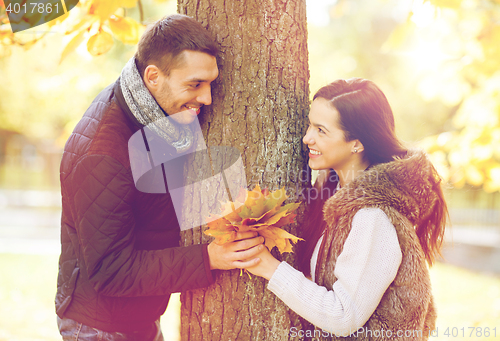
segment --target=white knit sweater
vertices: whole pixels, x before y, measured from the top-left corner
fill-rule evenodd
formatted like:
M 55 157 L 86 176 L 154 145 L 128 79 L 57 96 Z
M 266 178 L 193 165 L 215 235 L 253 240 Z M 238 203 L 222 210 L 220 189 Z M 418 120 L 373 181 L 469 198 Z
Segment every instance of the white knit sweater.
M 351 230 L 347 238 L 342 252 L 338 258 L 334 273 L 338 280 L 334 284 L 331 291 L 309 279 L 285 262 L 281 263 L 269 281 L 267 288 L 275 294 L 295 312 L 316 326 L 328 332 L 340 335 L 348 335 L 362 327 L 375 310 L 387 288 L 395 278 L 402 259 L 402 255 L 395 229 L 384 212 L 376 208 L 365 208 L 358 211 L 354 216 Z M 312 257 L 311 271 L 314 277 L 318 252 L 321 238 Z

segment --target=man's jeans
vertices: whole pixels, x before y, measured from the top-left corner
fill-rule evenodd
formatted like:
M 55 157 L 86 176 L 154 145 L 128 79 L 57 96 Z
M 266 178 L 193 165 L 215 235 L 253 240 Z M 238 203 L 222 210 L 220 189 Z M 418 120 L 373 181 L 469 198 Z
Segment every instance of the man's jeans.
M 164 341 L 160 326 L 159 319 L 155 323 L 156 328 L 150 329 L 146 331 L 129 332 L 125 333 L 117 332 L 107 332 L 93 328 L 68 318 L 62 318 L 57 317 L 57 321 L 59 329 L 64 341 Z

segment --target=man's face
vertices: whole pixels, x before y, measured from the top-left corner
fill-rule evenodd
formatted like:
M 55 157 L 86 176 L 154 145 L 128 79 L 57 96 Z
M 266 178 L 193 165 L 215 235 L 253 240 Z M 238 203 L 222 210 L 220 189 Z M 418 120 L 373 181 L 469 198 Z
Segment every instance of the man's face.
M 196 51 L 186 50 L 182 52 L 183 62 L 176 68 L 171 70 L 169 76 L 166 76 L 159 70 L 157 87 L 149 88 L 157 102 L 163 110 L 177 122 L 183 124 L 190 124 L 200 112 L 202 105 L 211 105 L 211 84 L 218 76 L 218 71 L 216 58 L 206 53 Z

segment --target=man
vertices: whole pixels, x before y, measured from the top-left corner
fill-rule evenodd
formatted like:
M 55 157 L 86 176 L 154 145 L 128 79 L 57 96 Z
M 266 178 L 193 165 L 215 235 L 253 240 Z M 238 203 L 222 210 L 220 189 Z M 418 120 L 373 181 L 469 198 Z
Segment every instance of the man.
M 237 241 L 221 246 L 214 244 L 179 247 L 179 226 L 169 193 L 146 193 L 138 190 L 133 179 L 128 149 L 128 141 L 135 132 L 167 115 L 179 124 L 163 120 L 155 129 L 168 143 L 166 153 L 176 154 L 188 150 L 193 144 L 188 125 L 200 112 L 202 106 L 211 104 L 211 83 L 219 76 L 216 61 L 217 47 L 205 29 L 195 20 L 183 15 L 173 15 L 157 22 L 144 33 L 135 56 L 125 67 L 119 79 L 100 93 L 84 115 L 66 144 L 61 164 L 62 216 L 61 242 L 62 250 L 60 258 L 56 307 L 59 328 L 64 340 L 163 340 L 158 320 L 166 309 L 171 293 L 209 286 L 213 281 L 211 270 L 249 267 L 259 261 L 254 257 L 263 249 L 262 238 L 253 233 L 240 233 Z

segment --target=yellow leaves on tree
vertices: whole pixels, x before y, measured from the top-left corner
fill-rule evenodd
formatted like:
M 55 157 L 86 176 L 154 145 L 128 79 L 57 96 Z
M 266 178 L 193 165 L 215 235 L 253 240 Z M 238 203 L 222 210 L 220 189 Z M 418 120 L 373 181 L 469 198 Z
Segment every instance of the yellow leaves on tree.
M 133 45 L 137 44 L 144 30 L 144 26 L 132 18 L 123 15 L 123 8 L 132 8 L 137 6 L 139 0 L 80 0 L 77 6 L 69 12 L 45 24 L 48 28 L 57 30 L 62 28 L 65 33 L 68 37 L 62 49 L 60 61 L 63 60 L 81 44 L 85 43 L 90 54 L 94 56 L 101 55 L 109 51 L 114 44 L 115 38 L 126 44 Z M 37 42 L 39 38 L 27 42 L 16 39 L 10 28 L 10 24 L 6 15 L 0 23 L 0 45 L 20 45 L 28 47 Z
M 110 50 L 114 43 L 113 38 L 110 33 L 102 30 L 98 30 L 100 31 L 94 35 L 90 37 L 87 43 L 87 48 L 89 52 L 92 56 L 98 56 L 104 54 Z
M 129 0 L 93 0 L 88 2 L 87 7 L 88 5 L 88 13 L 92 15 L 96 15 L 100 17 L 102 22 L 103 21 L 107 20 L 110 16 L 114 14 L 118 8 L 123 7 L 127 8 L 134 7 L 138 0 L 133 1 Z
M 485 27 L 480 35 L 479 35 L 478 39 L 481 45 L 483 54 L 483 59 L 481 65 L 481 72 L 489 76 L 494 75 L 498 71 L 500 54 L 500 24 L 494 23 Z
M 133 45 L 137 44 L 145 27 L 130 17 L 125 17 L 117 14 L 119 8 L 123 7 L 128 8 L 137 5 L 137 0 L 92 0 L 86 2 L 82 5 L 83 15 L 73 22 L 67 23 L 68 27 L 67 34 L 73 34 L 63 49 L 61 57 L 61 61 L 87 38 L 87 49 L 92 56 L 99 56 L 109 51 L 114 44 L 114 37 L 126 44 Z
M 236 232 L 256 231 L 265 238 L 265 245 L 271 250 L 275 245 L 281 253 L 286 252 L 292 252 L 292 242 L 295 243 L 301 239 L 285 231 L 281 227 L 293 223 L 296 214 L 292 213 L 300 206 L 300 203 L 292 203 L 282 206 L 283 203 L 287 198 L 284 188 L 270 193 L 267 189 L 262 190 L 258 185 L 251 191 L 243 190 L 235 202 L 228 202 L 222 205 L 222 215 L 212 214 L 207 220 L 209 229 L 204 233 L 215 238 L 216 243 L 221 245 L 236 240 Z
M 457 9 L 460 7 L 462 0 L 426 0 L 428 1 L 433 5 L 437 7 L 449 8 L 453 9 Z
M 418 76 L 420 80 L 419 90 L 424 100 L 440 99 L 450 110 L 449 131 L 425 139 L 421 144 L 428 152 L 443 178 L 459 188 L 467 184 L 482 188 L 487 192 L 500 191 L 500 101 L 500 26 L 497 19 L 500 15 L 500 0 L 489 2 L 454 0 L 426 0 L 418 2 L 414 2 L 407 21 L 394 30 L 384 46 L 387 51 L 399 51 L 415 57 L 408 60 L 420 68 Z
M 123 43 L 133 45 L 137 44 L 141 35 L 144 27 L 131 18 L 127 17 L 122 17 L 114 15 L 109 18 L 109 26 L 115 37 L 123 42 Z

